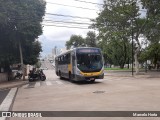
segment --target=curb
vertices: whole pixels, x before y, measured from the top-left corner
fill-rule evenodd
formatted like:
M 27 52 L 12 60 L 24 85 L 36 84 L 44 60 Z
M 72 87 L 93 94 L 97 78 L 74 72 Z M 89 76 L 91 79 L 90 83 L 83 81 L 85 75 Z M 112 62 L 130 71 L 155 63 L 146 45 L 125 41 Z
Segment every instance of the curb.
M 160 76 L 156 76 L 144 75 L 132 75 L 134 76 L 130 75 L 114 75 L 108 74 L 110 75 L 104 74 L 104 76 L 108 76 L 119 77 L 128 77 L 141 78 L 160 78 Z
M 131 75 L 130 76 L 124 75 L 106 75 L 106 74 L 103 76 L 107 76 L 120 77 L 136 77 Z
M 1 105 L 0 106 L 0 111 L 4 112 L 4 113 L 11 110 L 11 109 L 13 105 L 14 100 L 18 90 L 18 88 L 12 88 L 9 92 L 5 99 L 3 101 Z M 6 117 L 1 117 L 0 120 L 5 120 L 8 118 Z
M 18 88 L 29 83 L 27 80 L 26 82 L 18 84 L 7 86 L 0 88 L 0 90 L 9 89 L 17 87 Z
M 132 75 L 132 71 L 127 70 L 127 71 L 113 70 L 105 70 L 104 72 L 104 76 L 108 76 L 119 77 L 127 77 L 142 78 L 160 78 L 160 73 L 159 75 L 160 72 L 155 74 L 151 74 L 153 73 L 151 71 L 149 75 L 148 72 L 142 71 L 140 71 L 140 73 L 136 75 L 135 72 L 135 70 L 133 76 Z

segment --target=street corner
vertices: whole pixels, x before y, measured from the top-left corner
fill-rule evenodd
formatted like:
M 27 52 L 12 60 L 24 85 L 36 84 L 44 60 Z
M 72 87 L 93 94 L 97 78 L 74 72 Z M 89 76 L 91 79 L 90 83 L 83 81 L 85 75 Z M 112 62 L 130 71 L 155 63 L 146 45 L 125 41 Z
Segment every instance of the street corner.
M 16 95 L 18 89 L 16 86 L 15 88 L 11 88 L 10 90 L 2 102 L 0 106 L 0 111 L 7 111 L 11 110 L 12 105 Z
M 1 82 L 0 85 L 0 90 L 9 89 L 17 87 L 17 88 L 29 83 L 28 80 L 23 80 L 25 81 L 21 80 L 17 80 L 15 81 L 11 81 Z

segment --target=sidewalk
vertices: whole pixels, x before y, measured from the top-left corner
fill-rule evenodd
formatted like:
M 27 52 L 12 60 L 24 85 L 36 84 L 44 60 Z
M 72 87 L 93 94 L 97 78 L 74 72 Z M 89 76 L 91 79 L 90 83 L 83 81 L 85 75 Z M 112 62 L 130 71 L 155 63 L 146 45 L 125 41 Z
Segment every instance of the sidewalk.
M 17 87 L 27 84 L 28 84 L 28 80 L 24 80 L 24 81 L 21 79 L 17 80 L 13 80 L 2 82 L 0 82 L 0 90 L 5 89 Z
M 111 70 L 105 70 L 104 75 L 107 76 L 123 77 L 133 77 L 142 78 L 140 77 L 145 78 L 160 78 L 160 71 L 150 71 L 144 72 L 146 71 L 140 71 L 140 72 L 137 76 L 134 71 L 132 76 L 132 71 L 125 71 Z

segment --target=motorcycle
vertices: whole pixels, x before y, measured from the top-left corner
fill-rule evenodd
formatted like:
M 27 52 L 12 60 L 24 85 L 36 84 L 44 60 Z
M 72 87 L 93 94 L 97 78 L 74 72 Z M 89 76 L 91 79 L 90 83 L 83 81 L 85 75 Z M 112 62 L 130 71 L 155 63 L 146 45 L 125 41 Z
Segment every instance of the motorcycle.
M 40 80 L 45 81 L 46 79 L 46 77 L 42 70 L 39 71 Z
M 29 75 L 28 73 L 28 78 L 29 82 L 31 82 L 37 80 L 45 81 L 46 79 L 46 77 L 42 70 L 36 72 L 32 70 L 31 69 Z
M 14 79 L 21 79 L 23 75 L 21 72 L 17 71 L 15 77 L 14 75 Z

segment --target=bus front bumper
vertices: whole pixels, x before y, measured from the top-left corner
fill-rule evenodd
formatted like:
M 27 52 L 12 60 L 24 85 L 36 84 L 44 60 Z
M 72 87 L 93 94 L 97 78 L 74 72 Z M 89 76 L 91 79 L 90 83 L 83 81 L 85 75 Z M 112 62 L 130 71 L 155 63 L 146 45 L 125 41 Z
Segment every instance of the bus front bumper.
M 76 81 L 92 81 L 96 79 L 103 79 L 104 77 L 104 73 L 98 76 L 93 76 L 87 77 L 78 75 L 74 76 L 76 77 Z

